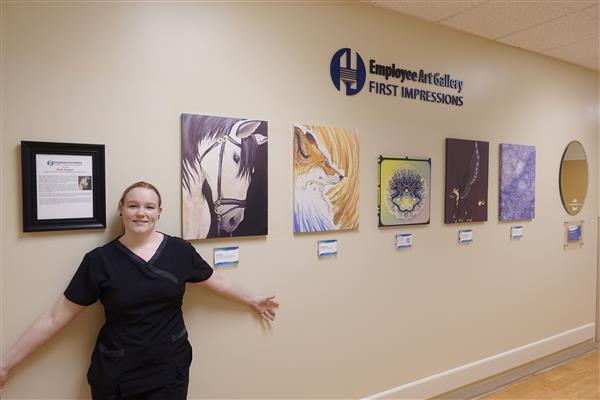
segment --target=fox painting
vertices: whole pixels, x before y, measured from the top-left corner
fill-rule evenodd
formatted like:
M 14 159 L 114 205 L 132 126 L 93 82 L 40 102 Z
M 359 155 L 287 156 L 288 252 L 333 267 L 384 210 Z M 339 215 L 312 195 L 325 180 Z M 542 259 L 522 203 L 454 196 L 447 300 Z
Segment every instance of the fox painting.
M 351 229 L 357 228 L 358 224 L 358 137 L 356 133 L 347 130 L 323 127 L 302 125 L 294 125 L 294 232 L 309 232 Z

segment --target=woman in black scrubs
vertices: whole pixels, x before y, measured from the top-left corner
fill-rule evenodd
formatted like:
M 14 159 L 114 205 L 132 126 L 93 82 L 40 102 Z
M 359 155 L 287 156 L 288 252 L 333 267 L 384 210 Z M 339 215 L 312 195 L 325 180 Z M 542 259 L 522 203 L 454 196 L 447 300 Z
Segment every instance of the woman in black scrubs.
M 190 244 L 181 239 L 157 232 L 155 226 L 162 210 L 160 193 L 152 184 L 138 181 L 126 189 L 119 202 L 119 210 L 125 230 L 124 234 L 111 242 L 86 254 L 76 273 L 61 298 L 51 309 L 36 320 L 0 361 L 0 393 L 10 371 L 28 355 L 62 328 L 87 306 L 99 299 L 105 307 L 105 323 L 99 333 L 87 376 L 93 399 L 110 399 L 147 400 L 162 399 L 177 400 L 186 398 L 189 378 L 188 374 L 193 352 L 188 341 L 181 308 L 186 282 L 198 283 L 222 295 L 250 306 L 265 320 L 272 321 L 275 316 L 274 310 L 278 305 L 272 296 L 255 296 L 238 284 L 213 271 Z

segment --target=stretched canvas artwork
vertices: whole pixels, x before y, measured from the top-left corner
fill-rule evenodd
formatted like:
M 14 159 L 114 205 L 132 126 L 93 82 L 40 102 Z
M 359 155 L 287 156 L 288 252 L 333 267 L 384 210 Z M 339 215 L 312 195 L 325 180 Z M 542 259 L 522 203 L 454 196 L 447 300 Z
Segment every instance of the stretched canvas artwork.
M 522 220 L 532 220 L 535 216 L 535 174 L 536 152 L 535 147 L 531 146 L 512 144 L 500 144 L 500 182 L 499 205 L 499 219 L 503 221 Z
M 445 223 L 457 223 L 483 221 L 487 221 L 488 181 L 489 142 L 457 139 L 446 139 L 445 204 Z
M 358 227 L 359 178 L 358 173 L 359 148 L 358 135 L 354 130 L 307 125 L 294 125 L 293 166 L 294 192 L 294 233 L 354 229 Z
M 430 220 L 431 165 L 431 159 L 414 159 L 385 157 L 379 156 L 379 226 L 390 226 L 420 224 L 428 224 Z
M 183 239 L 199 239 L 221 237 L 263 235 L 267 235 L 267 133 L 268 129 L 266 121 L 187 114 L 181 114 L 182 132 L 182 213 Z

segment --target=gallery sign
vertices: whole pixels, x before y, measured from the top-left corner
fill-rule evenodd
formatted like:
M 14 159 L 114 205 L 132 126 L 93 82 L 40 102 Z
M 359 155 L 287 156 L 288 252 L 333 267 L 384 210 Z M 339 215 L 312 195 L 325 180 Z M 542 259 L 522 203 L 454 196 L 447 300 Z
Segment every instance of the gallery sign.
M 337 90 L 349 96 L 353 96 L 365 89 L 370 93 L 384 96 L 405 98 L 414 100 L 461 107 L 464 103 L 463 92 L 464 82 L 448 73 L 433 71 L 410 69 L 398 66 L 394 63 L 381 63 L 374 59 L 370 59 L 367 65 L 358 52 L 354 52 L 349 48 L 342 48 L 333 55 L 330 64 L 330 75 L 333 83 Z M 447 93 L 448 89 L 454 93 Z

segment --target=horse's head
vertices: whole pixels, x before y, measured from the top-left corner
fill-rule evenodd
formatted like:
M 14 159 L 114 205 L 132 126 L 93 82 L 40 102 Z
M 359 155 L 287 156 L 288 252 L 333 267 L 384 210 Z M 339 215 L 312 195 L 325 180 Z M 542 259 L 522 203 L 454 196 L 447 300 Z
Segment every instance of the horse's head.
M 255 158 L 258 147 L 267 141 L 267 137 L 255 132 L 262 121 L 250 120 L 240 120 L 233 125 L 229 132 L 222 136 L 217 138 L 215 142 L 204 156 L 201 162 L 201 167 L 204 172 L 206 180 L 210 186 L 214 205 L 213 210 L 217 216 L 218 229 L 227 233 L 233 232 L 239 225 L 244 217 L 247 193 L 254 169 Z

